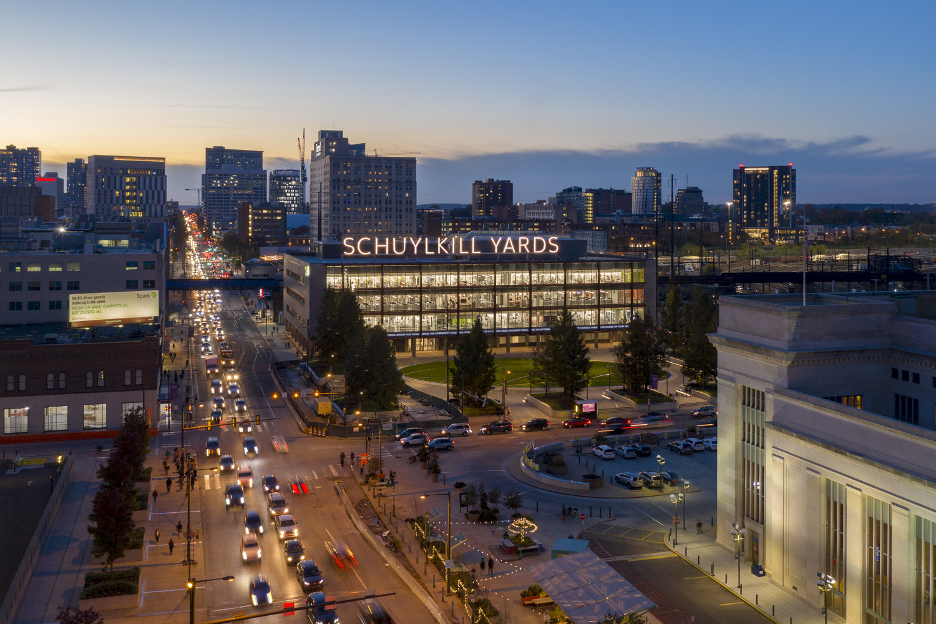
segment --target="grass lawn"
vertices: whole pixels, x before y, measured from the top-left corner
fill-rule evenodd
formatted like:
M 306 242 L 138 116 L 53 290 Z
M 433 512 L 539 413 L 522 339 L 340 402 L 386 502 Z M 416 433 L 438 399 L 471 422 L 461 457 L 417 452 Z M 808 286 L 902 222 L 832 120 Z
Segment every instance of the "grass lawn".
M 504 371 L 510 371 L 506 376 L 509 387 L 516 388 L 530 387 L 530 381 L 529 376 L 532 370 L 532 358 L 496 358 L 495 363 L 497 371 L 497 385 L 503 384 Z M 416 379 L 444 384 L 446 379 L 445 362 L 441 361 L 410 366 L 400 369 L 403 375 Z M 609 385 L 608 378 L 609 370 L 612 376 L 611 386 L 619 386 L 623 383 L 616 363 L 592 361 L 589 374 L 591 387 L 605 387 Z M 533 387 L 538 387 L 534 380 Z

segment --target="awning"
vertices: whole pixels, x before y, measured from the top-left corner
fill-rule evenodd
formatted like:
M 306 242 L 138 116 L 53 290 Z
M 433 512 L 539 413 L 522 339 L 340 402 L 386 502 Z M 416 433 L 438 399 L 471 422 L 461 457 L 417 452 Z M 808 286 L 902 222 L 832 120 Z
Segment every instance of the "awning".
M 603 621 L 608 612 L 618 617 L 655 608 L 655 603 L 641 593 L 628 581 L 591 551 L 583 551 L 531 566 L 525 569 L 575 624 L 592 624 Z

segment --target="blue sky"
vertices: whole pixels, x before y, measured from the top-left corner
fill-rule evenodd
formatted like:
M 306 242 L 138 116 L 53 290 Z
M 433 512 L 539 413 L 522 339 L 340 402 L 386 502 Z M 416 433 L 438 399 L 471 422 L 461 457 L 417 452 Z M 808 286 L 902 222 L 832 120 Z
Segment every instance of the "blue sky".
M 0 0 L 0 22 L 9 56 L 0 85 L 0 142 L 41 147 L 45 169 L 64 171 L 63 161 L 96 153 L 166 156 L 171 197 L 194 204 L 196 194 L 182 190 L 197 185 L 207 145 L 265 150 L 267 169 L 296 166 L 296 138 L 304 126 L 310 146 L 317 130 L 337 128 L 370 149 L 418 152 L 418 202 L 468 202 L 473 179 L 492 177 L 513 179 L 517 201 L 542 199 L 569 185 L 627 187 L 635 166 L 655 166 L 667 177 L 702 187 L 708 201 L 728 200 L 733 166 L 794 162 L 800 202 L 936 202 L 935 43 L 931 30 L 936 13 L 934 2 L 494 2 L 228 2 L 45 1 Z

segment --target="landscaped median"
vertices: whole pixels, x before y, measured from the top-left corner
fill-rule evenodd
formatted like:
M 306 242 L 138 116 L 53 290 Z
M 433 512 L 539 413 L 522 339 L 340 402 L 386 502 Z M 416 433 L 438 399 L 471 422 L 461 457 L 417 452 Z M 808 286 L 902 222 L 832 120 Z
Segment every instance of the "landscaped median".
M 138 566 L 132 568 L 110 572 L 86 572 L 84 586 L 80 599 L 80 610 L 92 608 L 99 612 L 120 609 L 127 609 L 139 606 L 139 583 L 141 570 Z

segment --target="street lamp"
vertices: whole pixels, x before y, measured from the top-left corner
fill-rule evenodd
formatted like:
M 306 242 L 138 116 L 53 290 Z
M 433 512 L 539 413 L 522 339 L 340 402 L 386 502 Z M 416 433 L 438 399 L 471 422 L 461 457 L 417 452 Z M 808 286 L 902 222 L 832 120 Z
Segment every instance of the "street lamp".
M 747 531 L 743 528 L 738 527 L 737 523 L 733 523 L 731 533 L 736 544 L 736 559 L 738 562 L 738 583 L 737 587 L 741 588 L 740 573 L 741 555 L 742 542 Z
M 190 600 L 190 624 L 195 624 L 195 587 L 197 583 L 205 583 L 220 580 L 231 582 L 234 580 L 234 576 L 230 575 L 211 579 L 196 580 L 198 579 L 190 578 L 187 584 Z
M 678 521 L 678 506 L 679 502 L 684 500 L 684 495 L 680 493 L 678 494 L 669 494 L 670 502 L 674 503 L 674 518 Z M 674 532 L 674 540 L 673 544 L 674 546 L 678 545 L 678 522 L 676 528 Z
M 823 612 L 826 624 L 828 621 L 828 606 L 827 604 L 828 594 L 832 589 L 835 584 L 834 578 L 820 571 L 821 572 L 817 572 L 818 579 L 817 584 L 823 597 Z
M 505 420 L 509 415 L 506 402 L 507 392 L 507 376 L 511 371 L 504 368 L 503 383 L 503 389 L 502 406 L 504 410 Z
M 683 530 L 686 531 L 688 522 L 687 523 L 686 506 L 686 498 L 690 484 L 688 480 L 683 482 L 683 488 L 685 493 L 683 496 Z
M 659 471 L 661 487 L 663 482 L 663 466 L 666 461 L 659 453 L 656 457 L 656 460 L 659 466 Z
M 446 557 L 445 567 L 446 583 L 446 592 L 450 592 L 449 579 L 449 562 L 452 559 L 451 554 L 451 489 L 444 492 L 434 492 L 423 494 L 419 497 L 424 500 L 428 496 L 440 496 L 445 495 L 447 498 L 447 524 Z M 426 527 L 427 533 L 427 560 L 428 558 L 428 550 L 429 536 L 431 536 L 431 530 L 427 519 Z

